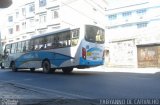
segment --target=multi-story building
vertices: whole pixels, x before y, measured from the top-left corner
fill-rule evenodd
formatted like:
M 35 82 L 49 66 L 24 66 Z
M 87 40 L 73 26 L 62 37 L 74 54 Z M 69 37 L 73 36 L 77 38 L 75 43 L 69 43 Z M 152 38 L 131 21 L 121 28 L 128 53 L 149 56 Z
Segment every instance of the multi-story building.
M 133 4 L 115 8 L 109 9 L 106 12 L 107 22 L 106 20 L 107 25 L 106 30 L 107 34 L 107 39 L 109 43 L 109 61 L 108 65 L 113 66 L 120 66 L 139 67 L 160 67 L 160 55 L 159 57 L 160 49 L 159 45 L 160 39 L 160 29 L 159 25 L 160 21 L 160 13 L 157 11 L 160 11 L 160 2 L 155 1 L 145 2 L 142 1 L 141 3 Z
M 7 13 L 7 27 L 6 25 L 7 30 L 5 32 L 1 33 L 6 36 L 7 41 L 11 41 L 20 40 L 21 38 L 25 39 L 26 38 L 31 37 L 34 35 L 38 35 L 43 33 L 47 33 L 53 31 L 64 28 L 74 27 L 78 25 L 80 25 L 84 23 L 100 24 L 105 27 L 105 15 L 104 9 L 105 11 L 105 0 L 102 0 L 97 3 L 95 0 L 27 0 L 20 6 L 19 6 L 14 10 Z M 104 2 L 104 3 L 100 3 L 103 2 Z

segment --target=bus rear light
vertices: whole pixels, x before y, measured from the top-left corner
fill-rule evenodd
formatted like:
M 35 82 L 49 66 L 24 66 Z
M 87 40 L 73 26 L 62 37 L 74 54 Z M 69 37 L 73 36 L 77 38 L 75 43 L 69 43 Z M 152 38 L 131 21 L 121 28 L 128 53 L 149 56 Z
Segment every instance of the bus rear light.
M 86 59 L 86 49 L 84 48 L 82 48 L 82 58 L 85 59 Z

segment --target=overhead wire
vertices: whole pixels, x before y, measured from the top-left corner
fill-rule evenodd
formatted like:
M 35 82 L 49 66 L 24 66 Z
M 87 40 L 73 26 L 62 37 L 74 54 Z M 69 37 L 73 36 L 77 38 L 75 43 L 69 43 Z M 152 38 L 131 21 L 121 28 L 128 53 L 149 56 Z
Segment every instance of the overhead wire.
M 98 21 L 94 19 L 82 12 L 78 10 L 71 6 L 67 3 L 62 2 L 62 4 L 68 6 L 69 7 L 78 13 L 86 17 L 95 22 Z M 87 2 L 87 3 L 93 7 L 94 7 L 94 6 Z M 72 3 L 76 1 L 71 1 L 73 2 L 69 2 Z M 105 15 L 103 13 L 100 14 Z M 79 0 L 75 0 L 77 1 Z M 87 0 L 83 0 L 85 1 Z M 100 12 L 100 11 L 99 10 L 99 12 Z M 101 23 L 101 22 L 100 21 L 100 23 Z

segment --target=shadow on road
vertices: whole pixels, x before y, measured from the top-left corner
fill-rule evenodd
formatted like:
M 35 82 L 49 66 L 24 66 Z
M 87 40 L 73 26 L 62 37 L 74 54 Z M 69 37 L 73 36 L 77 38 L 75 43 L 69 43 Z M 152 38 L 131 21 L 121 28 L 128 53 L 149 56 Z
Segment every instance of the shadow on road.
M 35 74 L 40 75 L 38 74 L 47 75 L 56 75 L 71 76 L 91 76 L 100 75 L 105 74 L 101 72 L 87 71 L 73 71 L 72 73 L 68 73 L 68 74 L 62 72 L 62 70 L 59 70 L 61 69 L 54 71 L 56 72 L 52 72 L 47 74 L 43 73 L 43 71 L 41 70 L 37 70 L 33 72 L 29 71 L 30 70 L 26 70 L 22 69 L 24 70 L 20 70 L 16 72 L 12 72 L 11 70 L 6 70 L 9 72 L 4 72 L 4 73 L 19 74 L 32 74 L 37 75 Z
M 6 73 L 9 74 L 25 74 L 23 75 L 27 74 L 40 75 L 38 74 L 43 75 L 54 75 L 52 76 L 58 75 L 56 76 L 60 75 L 63 76 L 61 75 L 66 76 L 100 76 L 104 77 L 102 76 L 108 77 L 112 76 L 119 77 L 127 77 L 131 78 L 132 77 L 147 78 L 155 78 L 159 79 L 158 78 L 160 79 L 160 72 L 152 73 L 139 73 L 123 72 L 104 72 L 88 71 L 82 71 L 84 70 L 80 71 L 73 71 L 72 73 L 66 74 L 64 73 L 59 69 L 54 72 L 52 72 L 48 74 L 43 73 L 43 71 L 41 70 L 37 70 L 33 72 L 28 71 L 30 70 L 26 70 L 22 69 L 24 70 L 20 70 L 17 72 L 12 72 L 12 71 L 8 69 L 6 70 L 0 70 L 3 71 L 9 71 L 7 72 L 2 72 L 6 74 Z

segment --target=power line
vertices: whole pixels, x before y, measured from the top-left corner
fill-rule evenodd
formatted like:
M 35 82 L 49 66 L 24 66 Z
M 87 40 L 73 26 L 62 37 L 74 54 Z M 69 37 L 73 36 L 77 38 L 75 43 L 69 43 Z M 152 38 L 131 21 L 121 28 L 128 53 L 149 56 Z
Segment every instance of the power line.
M 93 0 L 91 0 L 92 2 L 103 10 L 104 8 L 97 3 Z
M 96 6 L 94 6 L 86 0 L 85 0 L 86 2 L 87 3 L 93 7 L 94 8 Z M 98 10 L 102 15 L 106 15 L 98 9 L 95 10 Z M 97 4 L 96 4 L 97 6 L 99 5 Z M 103 7 L 102 10 L 104 10 Z M 93 0 L 92 2 L 94 3 Z
M 102 22 L 99 22 L 99 21 L 94 19 L 82 12 L 76 9 L 71 6 L 70 6 L 67 4 L 63 2 L 61 3 L 69 7 L 80 14 L 86 17 L 95 22 L 97 21 L 100 23 Z M 93 4 L 92 7 L 94 7 Z M 103 12 L 102 15 L 104 15 Z M 90 2 L 89 4 L 91 5 Z M 78 0 L 76 0 L 76 1 L 77 1 Z M 85 0 L 85 1 L 86 1 L 87 0 Z
M 80 14 L 90 19 L 95 21 L 96 20 L 83 13 L 72 7 L 67 4 L 62 2 L 62 4 L 63 4 L 69 7 Z

